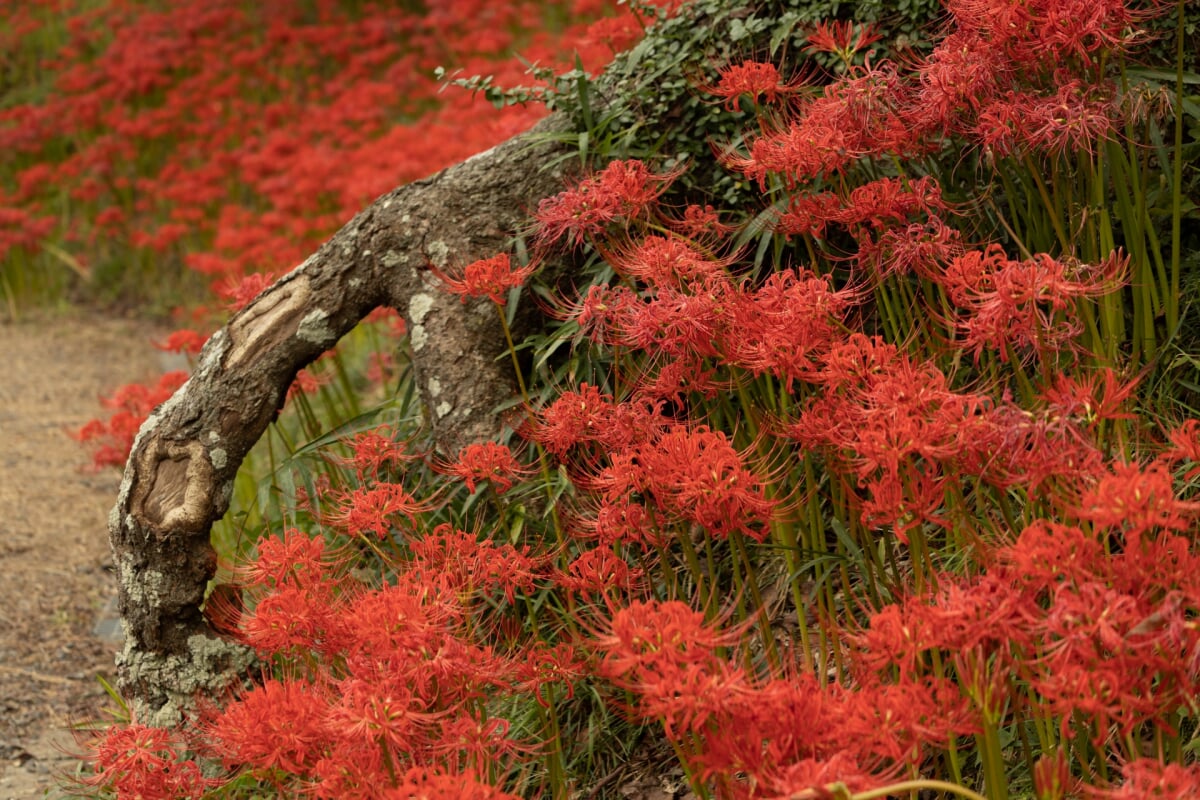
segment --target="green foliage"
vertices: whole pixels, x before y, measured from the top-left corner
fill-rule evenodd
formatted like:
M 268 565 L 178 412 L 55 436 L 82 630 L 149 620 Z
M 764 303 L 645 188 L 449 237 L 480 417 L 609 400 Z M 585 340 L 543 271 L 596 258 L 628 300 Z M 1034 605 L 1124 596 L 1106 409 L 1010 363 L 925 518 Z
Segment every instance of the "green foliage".
M 564 137 L 584 165 L 595 167 L 612 158 L 652 159 L 666 169 L 684 163 L 690 167 L 675 190 L 696 202 L 747 208 L 755 196 L 747 182 L 730 175 L 714 158 L 714 147 L 737 146 L 754 118 L 751 110 L 733 111 L 705 96 L 697 87 L 714 83 L 719 67 L 746 59 L 778 61 L 785 57 L 796 75 L 805 73 L 804 40 L 818 22 L 836 19 L 878 22 L 883 39 L 875 48 L 877 60 L 897 49 L 923 46 L 935 0 L 914 0 L 894 13 L 883 14 L 880 0 L 832 0 L 729 3 L 725 0 L 696 0 L 682 13 L 668 18 L 651 5 L 638 7 L 645 18 L 657 18 L 644 39 L 618 56 L 597 76 L 578 68 L 559 74 L 548 68 L 531 67 L 534 86 L 500 87 L 492 77 L 455 78 L 452 85 L 481 93 L 496 106 L 537 102 L 572 119 L 575 130 Z

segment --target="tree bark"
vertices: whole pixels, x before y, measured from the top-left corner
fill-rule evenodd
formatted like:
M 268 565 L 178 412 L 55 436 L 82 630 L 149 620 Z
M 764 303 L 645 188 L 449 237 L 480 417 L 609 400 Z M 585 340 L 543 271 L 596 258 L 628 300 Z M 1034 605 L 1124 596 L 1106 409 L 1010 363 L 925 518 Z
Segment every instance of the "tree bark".
M 280 409 L 296 373 L 324 353 L 374 309 L 388 305 L 403 315 L 410 331 L 414 372 L 440 445 L 449 450 L 500 432 L 492 409 L 514 394 L 511 372 L 500 359 L 505 343 L 489 300 L 466 303 L 442 290 L 427 266 L 461 265 L 498 253 L 538 201 L 561 189 L 561 173 L 543 167 L 552 162 L 556 147 L 530 135 L 561 127 L 566 121 L 552 116 L 530 131 L 429 178 L 395 189 L 361 212 L 306 261 L 263 292 L 209 339 L 188 382 L 144 423 L 133 446 L 109 525 L 126 640 L 118 661 L 118 685 L 140 723 L 162 726 L 178 725 L 201 695 L 212 697 L 241 680 L 254 661 L 253 652 L 214 633 L 199 610 L 217 561 L 210 543 L 211 525 L 227 512 L 238 467 Z

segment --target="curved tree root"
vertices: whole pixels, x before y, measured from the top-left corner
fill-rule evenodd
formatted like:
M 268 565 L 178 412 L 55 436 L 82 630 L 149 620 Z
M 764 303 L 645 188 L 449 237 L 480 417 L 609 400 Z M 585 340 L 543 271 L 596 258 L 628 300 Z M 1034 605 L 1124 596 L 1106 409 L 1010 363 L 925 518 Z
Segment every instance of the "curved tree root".
M 278 413 L 296 373 L 324 353 L 374 309 L 388 305 L 403 314 L 411 335 L 414 372 L 441 446 L 449 450 L 499 432 L 492 409 L 513 395 L 512 377 L 502 366 L 503 337 L 487 301 L 465 304 L 440 289 L 427 266 L 444 267 L 494 255 L 521 224 L 529 208 L 561 187 L 561 173 L 543 168 L 555 154 L 553 146 L 531 136 L 564 124 L 552 116 L 531 131 L 426 179 L 391 191 L 360 213 L 305 262 L 270 286 L 210 338 L 189 381 L 144 423 L 133 446 L 109 526 L 125 630 L 124 650 L 118 657 L 118 685 L 140 723 L 162 726 L 179 725 L 201 696 L 214 697 L 241 681 L 254 660 L 253 652 L 214 633 L 199 610 L 217 562 L 210 541 L 211 525 L 227 512 L 238 467 Z

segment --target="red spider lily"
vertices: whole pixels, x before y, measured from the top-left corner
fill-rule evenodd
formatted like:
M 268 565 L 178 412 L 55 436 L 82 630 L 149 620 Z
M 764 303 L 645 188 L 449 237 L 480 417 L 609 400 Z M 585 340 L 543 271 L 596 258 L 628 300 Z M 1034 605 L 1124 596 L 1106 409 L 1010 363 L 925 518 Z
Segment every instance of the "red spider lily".
M 1125 782 L 1113 788 L 1089 787 L 1084 796 L 1098 800 L 1142 800 L 1149 797 L 1158 800 L 1189 800 L 1200 795 L 1200 765 L 1165 764 L 1155 758 L 1139 758 L 1122 765 L 1121 772 Z
M 1107 367 L 1085 375 L 1056 374 L 1052 387 L 1042 391 L 1042 396 L 1054 412 L 1067 416 L 1077 417 L 1091 430 L 1104 421 L 1136 418 L 1136 414 L 1120 410 L 1130 402 L 1140 381 L 1139 376 L 1129 380 L 1121 380 L 1112 368 Z
M 801 673 L 787 678 L 772 679 L 751 687 L 727 705 L 722 716 L 707 727 L 703 748 L 693 759 L 696 769 L 729 785 L 737 797 L 757 796 L 746 791 L 756 783 L 768 791 L 767 796 L 787 796 L 773 791 L 792 784 L 777 784 L 791 771 L 791 767 L 811 759 L 846 766 L 856 757 L 848 751 L 842 758 L 835 755 L 841 750 L 834 744 L 837 736 L 837 717 L 830 695 L 821 689 L 812 675 Z M 795 778 L 802 780 L 812 775 L 797 767 Z M 744 773 L 751 781 L 730 780 Z M 851 778 L 858 770 L 851 769 Z
M 770 373 L 783 382 L 790 392 L 795 381 L 811 381 L 816 378 L 822 356 L 841 334 L 841 323 L 849 309 L 860 298 L 852 291 L 833 291 L 828 279 L 804 270 L 777 271 L 751 292 L 741 289 L 729 299 L 727 320 L 723 329 L 720 344 L 726 362 L 757 374 Z
M 289 401 L 300 395 L 313 395 L 324 385 L 328 384 L 332 379 L 332 374 L 328 373 L 322 374 L 315 374 L 307 369 L 301 369 L 295 376 L 287 391 L 286 397 Z
M 682 741 L 690 734 L 699 734 L 727 719 L 729 707 L 744 701 L 747 694 L 748 680 L 744 669 L 724 661 L 719 661 L 714 664 L 687 663 L 660 670 L 646 670 L 639 673 L 631 689 L 637 693 L 638 701 L 637 711 L 644 719 L 661 721 L 665 735 L 671 740 Z
M 385 539 L 394 531 L 398 516 L 406 517 L 410 526 L 415 526 L 418 516 L 437 507 L 434 499 L 417 500 L 400 485 L 391 483 L 380 483 L 370 488 L 362 487 L 349 490 L 336 499 L 341 508 L 328 516 L 328 521 L 353 536 L 359 536 L 372 531 L 380 541 Z
M 1094 480 L 1104 469 L 1105 458 L 1081 419 L 1059 413 L 1055 408 L 1032 411 L 1021 408 L 1006 399 L 985 411 L 975 432 L 976 441 L 965 453 L 964 468 L 969 474 L 981 476 L 993 485 L 1004 488 L 1019 486 L 1031 492 L 1044 490 L 1047 483 L 1075 490 L 1080 481 Z
M 884 782 L 902 772 L 905 764 L 921 757 L 923 747 L 943 748 L 951 735 L 969 734 L 975 729 L 958 687 L 949 681 L 911 680 L 890 684 L 868 682 L 851 689 L 837 685 L 821 687 L 811 675 L 803 674 L 740 686 L 740 691 L 726 691 L 723 697 L 702 700 L 716 711 L 703 732 L 703 747 L 693 760 L 703 774 L 727 781 L 739 774 L 763 792 L 745 796 L 777 796 L 772 787 L 796 788 L 796 781 L 822 780 L 816 765 L 827 761 L 849 768 L 849 777 L 869 786 Z M 799 796 L 823 797 L 824 780 L 820 786 L 804 785 Z
M 213 751 L 228 767 L 243 766 L 267 770 L 278 769 L 299 776 L 307 775 L 322 757 L 322 745 L 328 737 L 325 721 L 330 698 L 326 688 L 295 677 L 284 681 L 268 678 L 262 684 L 249 689 L 205 721 L 204 728 Z
M 794 424 L 788 427 L 788 434 L 806 446 L 834 446 L 852 460 L 861 479 L 880 473 L 902 483 L 906 473 L 905 466 L 917 457 L 928 464 L 955 463 L 966 454 L 975 454 L 982 443 L 995 437 L 985 436 L 994 423 L 984 412 L 991 402 L 981 394 L 952 392 L 947 379 L 932 363 L 914 363 L 894 347 L 856 334 L 846 342 L 832 344 L 819 374 L 827 393 L 811 401 Z
M 613 340 L 613 331 L 618 320 L 631 312 L 632 307 L 641 302 L 637 294 L 626 285 L 620 284 L 615 286 L 603 285 L 591 285 L 582 298 L 572 303 L 561 303 L 550 314 L 556 318 L 575 321 L 584 335 L 596 344 L 611 344 Z
M 841 198 L 831 192 L 808 193 L 799 192 L 789 196 L 787 209 L 774 220 L 773 227 L 777 233 L 787 236 L 810 236 L 817 239 L 825 238 L 827 225 L 837 217 L 843 206 Z
M 508 491 L 516 480 L 520 480 L 533 474 L 533 470 L 520 464 L 510 448 L 497 442 L 471 443 L 460 450 L 456 461 L 448 463 L 433 463 L 434 469 L 444 474 L 456 476 L 465 482 L 469 491 L 475 493 L 478 484 L 487 481 L 493 488 L 497 495 L 503 494 Z
M 837 712 L 839 716 L 838 735 L 845 748 L 865 761 L 873 758 L 899 764 L 917 757 L 924 747 L 942 748 L 952 737 L 976 733 L 979 729 L 979 714 L 971 709 L 962 687 L 950 679 L 927 678 L 875 684 L 869 683 L 849 689 L 835 685 L 833 695 L 838 701 Z
M 384 468 L 412 462 L 420 458 L 420 454 L 410 453 L 405 442 L 395 440 L 390 427 L 384 426 L 373 430 L 360 433 L 347 442 L 354 454 L 342 463 L 352 464 L 360 481 L 369 478 L 379 478 Z
M 766 788 L 765 796 L 795 800 L 822 800 L 836 791 L 845 791 L 853 795 L 880 788 L 888 782 L 888 778 L 879 776 L 863 766 L 853 754 L 846 752 L 836 752 L 825 758 L 805 758 L 758 777 Z M 748 798 L 756 795 L 744 790 L 735 796 Z
M 204 601 L 202 612 L 205 620 L 213 631 L 223 636 L 237 636 L 246 611 L 243 588 L 237 585 L 226 583 L 218 583 L 212 587 Z
M 429 675 L 420 669 L 422 654 L 437 652 L 441 643 L 462 617 L 462 608 L 446 593 L 437 591 L 437 586 L 423 586 L 409 577 L 395 584 L 353 597 L 337 620 L 338 628 L 332 638 L 352 646 L 346 652 L 346 665 L 351 675 L 366 679 L 376 676 L 406 675 L 414 680 L 413 688 L 419 696 L 431 698 L 436 695 Z
M 495 653 L 491 646 L 476 644 L 458 636 L 447 635 L 437 642 L 437 647 L 414 666 L 428 675 L 421 684 L 423 697 L 436 696 L 440 704 L 447 707 L 485 696 L 498 689 L 505 689 L 510 686 L 515 670 L 510 659 Z M 413 680 L 411 673 L 405 679 Z
M 424 800 L 520 800 L 517 796 L 509 794 L 483 781 L 472 772 L 454 774 L 427 767 L 412 767 L 404 774 L 398 785 L 384 788 L 378 796 L 383 800 L 410 800 L 415 797 Z
M 940 217 L 933 216 L 926 220 L 908 225 L 884 228 L 878 235 L 861 228 L 858 233 L 859 250 L 856 256 L 857 266 L 874 281 L 879 282 L 892 275 L 914 275 L 933 280 L 942 274 L 944 264 L 951 262 L 962 251 L 961 234 L 946 224 Z
M 1186 702 L 1195 689 L 1200 635 L 1187 622 L 1197 600 L 1190 588 L 1197 561 L 1182 538 L 1167 535 L 1111 556 L 1098 539 L 1077 528 L 1041 521 L 1024 529 L 1015 544 L 999 549 L 992 569 L 976 579 L 939 579 L 941 588 L 932 599 L 913 598 L 873 616 L 870 630 L 854 639 L 863 649 L 860 663 L 887 676 L 898 662 L 903 674 L 921 674 L 930 668 L 924 654 L 938 649 L 951 654 L 962 684 L 981 713 L 994 715 L 1008 690 L 996 677 L 1018 674 L 1037 692 L 1041 703 L 1065 724 L 1072 719 L 1092 720 L 1099 737 L 1114 723 L 1124 735 Z
M 609 395 L 602 395 L 597 387 L 583 383 L 577 392 L 572 391 L 564 392 L 549 406 L 541 411 L 539 419 L 531 432 L 532 437 L 555 455 L 564 455 L 573 447 L 583 442 L 592 440 L 606 430 L 613 411 L 613 398 Z
M 746 684 L 745 674 L 718 658 L 717 649 L 733 643 L 741 632 L 720 632 L 704 619 L 704 615 L 677 601 L 662 603 L 651 601 L 635 603 L 614 613 L 607 633 L 596 633 L 594 643 L 604 656 L 596 672 L 638 695 L 638 713 L 648 718 L 661 720 L 668 737 L 678 739 L 688 731 L 698 732 L 729 703 L 734 702 Z
M 674 358 L 661 355 L 649 358 L 633 379 L 632 399 L 654 403 L 669 402 L 683 407 L 688 397 L 694 394 L 709 399 L 715 398 L 719 391 L 729 387 L 729 381 L 720 379 L 717 369 L 709 366 L 704 359 L 695 353 L 685 352 Z
M 1052 582 L 1062 575 L 1082 575 L 1095 574 L 1103 560 L 1104 554 L 1102 544 L 1097 537 L 1087 535 L 1077 527 L 1046 521 L 1038 521 L 1024 529 L 1013 546 L 1002 549 L 997 556 L 1002 562 L 1011 565 L 1015 574 L 1035 585 Z
M 958 28 L 975 32 L 1001 49 L 1014 65 L 1021 65 L 1028 70 L 1075 62 L 1089 68 L 1102 54 L 1115 55 L 1123 51 L 1136 36 L 1137 23 L 1148 15 L 1135 10 L 1122 0 L 1091 2 L 1087 0 L 1038 0 L 1028 3 L 1017 0 L 950 0 L 946 5 Z
M 624 246 L 613 248 L 607 254 L 608 261 L 619 274 L 632 278 L 653 288 L 659 287 L 680 288 L 725 276 L 734 258 L 716 260 L 701 252 L 693 243 L 678 236 L 650 235 Z
M 939 282 L 946 291 L 949 298 L 956 306 L 965 307 L 971 302 L 973 297 L 992 291 L 994 287 L 992 276 L 1003 268 L 1008 261 L 1008 256 L 999 244 L 991 243 L 983 250 L 970 250 L 956 255 L 945 264 Z
M 1049 95 L 1032 92 L 1010 91 L 996 97 L 980 110 L 972 132 L 973 138 L 997 157 L 1030 153 L 1057 156 L 1080 152 L 1092 154 L 1115 135 L 1121 120 L 1119 105 L 1111 90 L 1082 84 L 1075 79 L 1054 87 L 1054 93 Z
M 908 544 L 910 532 L 932 525 L 945 528 L 952 527 L 941 512 L 951 483 L 938 466 L 926 466 L 923 470 L 908 462 L 897 476 L 886 472 L 862 480 L 861 484 L 870 494 L 861 504 L 861 518 L 864 524 L 874 529 L 890 528 L 900 543 Z
M 880 372 L 864 376 L 864 385 L 843 395 L 828 393 L 810 400 L 798 419 L 785 428 L 787 435 L 809 448 L 825 448 L 852 466 L 860 484 L 870 493 L 861 510 L 866 525 L 889 526 L 904 541 L 908 531 L 927 523 L 946 525 L 940 511 L 947 490 L 954 483 L 947 476 L 977 474 L 992 463 L 1001 433 L 983 395 L 954 393 L 945 389 L 945 378 L 932 367 L 899 362 Z
M 787 188 L 793 189 L 824 174 L 837 174 L 853 160 L 846 131 L 831 126 L 824 121 L 805 117 L 802 122 L 780 132 L 770 133 L 751 142 L 749 157 L 729 155 L 723 159 L 726 166 L 742 173 L 766 190 L 769 176 L 781 176 Z
M 917 87 L 910 103 L 901 113 L 914 129 L 928 136 L 964 133 L 973 126 L 976 112 L 1000 94 L 1011 80 L 1014 67 L 990 41 L 974 30 L 952 30 L 937 45 L 931 54 L 917 65 Z
M 1070 764 L 1062 749 L 1057 749 L 1049 754 L 1044 754 L 1034 763 L 1032 774 L 1034 789 L 1039 800 L 1064 800 L 1069 796 L 1077 796 L 1080 781 L 1072 776 Z
M 740 634 L 736 631 L 720 631 L 700 612 L 679 601 L 636 601 L 615 612 L 606 627 L 608 632 L 594 636 L 593 643 L 605 655 L 601 674 L 618 679 L 625 685 L 636 687 L 644 676 L 650 673 L 665 673 L 684 665 L 690 664 L 714 666 L 719 662 L 718 649 L 735 644 Z
M 941 197 L 941 191 L 935 180 L 927 176 L 910 181 L 885 178 L 867 183 L 853 189 L 845 200 L 831 192 L 791 194 L 787 210 L 779 216 L 775 223 L 775 230 L 786 235 L 802 235 L 825 238 L 827 225 L 833 223 L 853 229 L 864 224 L 877 231 L 883 231 L 899 222 L 905 222 L 920 214 L 932 216 L 934 212 L 946 210 L 946 206 Z
M 131 722 L 128 726 L 110 726 L 103 736 L 91 745 L 91 758 L 94 774 L 83 779 L 87 785 L 113 792 L 120 798 L 144 798 L 148 800 L 169 800 L 173 798 L 200 798 L 210 787 L 219 785 L 220 781 L 205 778 L 198 764 L 184 759 L 182 754 L 186 748 L 175 732 Z
M 595 540 L 601 546 L 610 546 L 619 542 L 623 546 L 638 545 L 643 552 L 648 552 L 664 544 L 664 538 L 657 526 L 656 519 L 643 504 L 624 497 L 601 501 L 595 511 L 594 517 L 570 517 L 570 530 L 573 536 L 586 540 Z
M 328 736 L 323 748 L 322 757 L 313 768 L 308 776 L 312 782 L 304 785 L 304 791 L 316 797 L 343 798 L 350 800 L 374 800 L 382 795 L 383 788 L 392 784 L 396 763 L 389 765 L 384 760 L 385 750 L 376 743 L 365 744 L 359 739 Z
M 368 361 L 365 371 L 365 376 L 369 385 L 378 387 L 386 384 L 395 377 L 398 371 L 396 357 L 394 353 L 386 351 L 376 351 L 368 355 Z M 396 338 L 400 339 L 408 334 L 402 325 L 393 326 L 396 331 Z
M 507 252 L 493 257 L 476 261 L 463 268 L 461 278 L 453 278 L 430 265 L 430 270 L 443 282 L 449 291 L 460 296 L 464 303 L 470 297 L 487 297 L 500 306 L 505 306 L 509 290 L 523 285 L 538 267 L 532 264 L 514 270 Z
M 1170 431 L 1169 436 L 1170 447 L 1161 454 L 1160 461 L 1168 467 L 1172 467 L 1179 462 L 1188 461 L 1196 464 L 1184 476 L 1186 480 L 1190 480 L 1200 472 L 1200 420 L 1186 420 L 1186 422 Z
M 642 303 L 632 304 L 623 309 L 626 313 L 616 320 L 614 339 L 620 345 L 677 359 L 689 354 L 702 358 L 714 357 L 719 354 L 716 344 L 722 326 L 729 297 L 734 291 L 732 283 L 725 276 L 714 276 L 701 285 L 689 287 L 685 292 L 664 286 Z
M 708 237 L 732 233 L 736 228 L 721 222 L 719 212 L 710 205 L 701 206 L 690 203 L 685 209 L 682 219 L 672 219 L 667 222 L 672 229 L 685 236 L 692 239 L 704 240 Z
M 773 176 L 781 180 L 785 188 L 792 190 L 820 179 L 839 175 L 860 158 L 873 155 L 917 153 L 931 145 L 917 138 L 911 126 L 896 112 L 907 105 L 906 92 L 894 67 L 889 65 L 882 68 L 861 68 L 853 77 L 842 79 L 826 87 L 823 95 L 808 101 L 798 108 L 792 123 L 778 130 L 767 133 L 750 144 L 748 157 L 726 154 L 722 159 L 728 167 L 743 173 L 766 190 Z
M 1200 513 L 1200 502 L 1183 501 L 1175 495 L 1173 477 L 1161 464 L 1142 465 L 1116 463 L 1111 465 L 1111 472 L 1100 477 L 1096 485 L 1085 491 L 1078 504 L 1079 516 L 1097 526 L 1123 532 L 1129 546 L 1134 547 L 1142 535 L 1156 528 L 1172 530 L 1184 530 L 1190 527 Z
M 332 619 L 338 610 L 331 591 L 283 584 L 258 601 L 252 612 L 243 615 L 238 637 L 248 645 L 265 654 L 314 651 L 320 649 L 325 640 L 325 632 L 331 627 Z
M 801 85 L 801 81 L 785 81 L 774 64 L 752 61 L 745 61 L 740 63 L 723 66 L 718 71 L 718 78 L 715 85 L 701 85 L 697 87 L 700 91 L 723 100 L 726 109 L 732 111 L 741 111 L 740 104 L 742 98 L 748 96 L 756 104 L 762 102 L 773 104 L 799 91 Z
M 477 700 L 512 682 L 515 668 L 511 660 L 494 652 L 490 646 L 476 644 L 465 637 L 464 610 L 455 593 L 443 591 L 423 575 L 404 574 L 398 584 L 362 594 L 346 604 L 338 617 L 338 626 L 331 638 L 338 643 L 337 658 L 344 661 L 346 676 L 386 687 L 396 680 L 428 705 L 426 710 L 453 709 L 465 702 Z
M 1174 631 L 1187 631 L 1185 617 L 1195 611 L 1178 610 L 1176 624 L 1143 628 L 1145 620 L 1162 607 L 1149 597 L 1129 594 L 1095 580 L 1065 585 L 1053 592 L 1053 604 L 1039 625 L 1046 642 L 1043 658 L 1023 666 L 1032 670 L 1029 681 L 1064 727 L 1078 715 L 1094 723 L 1096 744 L 1105 740 L 1110 724 L 1125 736 L 1140 725 L 1162 719 L 1194 697 L 1196 689 L 1194 653 L 1200 642 L 1193 632 L 1179 637 Z
M 844 62 L 849 63 L 854 54 L 862 50 L 868 45 L 878 41 L 882 38 L 875 25 L 858 25 L 849 21 L 835 20 L 831 22 L 820 22 L 809 36 L 805 51 L 810 52 L 823 52 L 835 54 Z
M 986 277 L 976 276 L 976 288 L 957 287 L 949 290 L 950 294 L 964 297 L 967 316 L 958 323 L 964 334 L 964 346 L 973 350 L 977 362 L 985 349 L 994 350 L 1005 362 L 1014 348 L 1042 355 L 1056 352 L 1069 345 L 1082 326 L 1075 309 L 1076 299 L 1098 297 L 1114 290 L 1120 283 L 1128 265 L 1128 257 L 1117 251 L 1102 263 L 1092 267 L 1074 264 L 1042 253 L 1023 261 L 992 261 L 995 271 Z
M 674 423 L 659 413 L 659 406 L 649 403 L 615 403 L 610 395 L 603 395 L 596 387 L 583 383 L 577 392 L 565 392 L 541 412 L 528 434 L 554 455 L 563 456 L 578 445 L 594 443 L 607 452 L 619 452 L 637 443 L 652 439 Z
M 543 693 L 545 687 L 549 685 L 564 685 L 568 699 L 574 696 L 574 682 L 588 674 L 588 666 L 586 660 L 573 645 L 559 644 L 550 647 L 538 641 L 516 662 L 516 677 L 520 681 L 519 688 L 523 691 L 532 693 L 537 702 L 544 707 L 550 707 Z
M 481 539 L 475 534 L 457 530 L 449 524 L 441 524 L 430 533 L 408 543 L 414 555 L 413 568 L 422 571 L 426 580 L 459 593 L 502 591 L 509 603 L 515 602 L 516 591 L 529 592 L 540 570 L 541 561 L 530 556 L 528 547 L 518 548 L 506 543 L 499 544 L 489 539 Z
M 1029 647 L 1035 638 L 1027 622 L 1035 597 L 1013 586 L 1013 576 L 1005 571 L 987 573 L 976 581 L 966 582 L 939 575 L 939 590 L 934 597 L 912 597 L 872 614 L 866 629 L 848 637 L 858 647 L 854 660 L 860 668 L 886 676 L 898 667 L 901 678 L 918 679 L 928 673 L 930 653 L 937 650 L 953 653 L 974 653 L 1000 661 L 995 667 L 1001 673 L 1011 664 L 1015 654 Z
M 261 588 L 269 590 L 285 586 L 291 586 L 311 591 L 319 585 L 328 581 L 343 560 L 343 555 L 327 552 L 325 539 L 320 535 L 310 535 L 293 528 L 287 528 L 281 537 L 268 536 L 258 540 L 256 557 L 239 567 L 236 573 L 239 585 L 247 589 Z
M 182 353 L 188 355 L 198 354 L 208 339 L 207 335 L 188 329 L 182 329 L 172 332 L 165 341 L 153 343 L 155 347 L 166 352 Z
M 631 469 L 632 464 L 614 463 L 597 480 L 609 500 L 625 496 L 633 487 L 650 493 L 659 509 L 670 519 L 684 520 L 701 526 L 714 536 L 723 537 L 739 532 L 761 542 L 767 535 L 767 525 L 775 511 L 776 503 L 765 496 L 763 481 L 746 466 L 747 456 L 735 450 L 725 434 L 698 425 L 695 429 L 679 428 L 665 433 L 655 441 L 636 448 L 637 470 Z M 627 481 L 621 478 L 622 471 L 631 478 Z
M 215 288 L 217 295 L 224 300 L 231 311 L 239 311 L 248 305 L 255 298 L 274 283 L 277 276 L 266 273 L 255 273 L 239 278 L 229 278 Z
M 833 220 L 841 224 L 851 226 L 865 223 L 876 229 L 881 229 L 898 222 L 903 222 L 917 215 L 934 216 L 934 212 L 945 211 L 947 207 L 941 196 L 941 189 L 935 178 L 923 176 L 912 180 L 884 178 L 862 184 L 851 191 L 846 205 Z
M 578 592 L 586 599 L 591 599 L 595 594 L 606 595 L 614 591 L 632 595 L 644 580 L 644 571 L 639 568 L 631 568 L 627 562 L 605 547 L 600 547 L 583 553 L 572 561 L 566 574 L 562 574 L 555 579 L 557 584 L 571 591 Z
M 34 252 L 41 246 L 42 242 L 51 236 L 56 226 L 56 222 L 53 218 L 36 216 L 26 209 L 10 207 L 5 207 L 6 199 L 0 192 L 0 259 L 6 259 L 10 251 L 17 248 Z
M 538 224 L 538 238 L 543 245 L 548 246 L 563 239 L 576 247 L 586 239 L 600 237 L 617 221 L 626 224 L 646 217 L 673 180 L 682 172 L 682 167 L 663 174 L 653 174 L 641 160 L 613 161 L 602 171 L 554 197 L 541 200 L 534 216 Z
M 338 697 L 329 702 L 326 724 L 331 735 L 340 739 L 360 742 L 366 749 L 372 746 L 386 748 L 392 760 L 419 751 L 431 739 L 429 727 L 449 712 L 428 712 L 426 702 L 413 694 L 403 681 L 367 682 L 355 677 L 337 682 Z
M 482 718 L 471 713 L 458 713 L 441 724 L 438 741 L 431 744 L 430 751 L 442 757 L 447 767 L 454 770 L 465 768 L 495 768 L 497 764 L 520 763 L 518 759 L 527 759 L 540 751 L 539 745 L 522 742 L 511 737 L 511 725 L 508 720 L 497 716 L 486 716 Z
M 155 386 L 130 384 L 120 388 L 113 395 L 102 400 L 104 406 L 118 410 L 106 421 L 92 420 L 73 434 L 74 438 L 93 447 L 93 462 L 96 467 L 109 466 L 123 467 L 137 433 L 145 419 L 155 408 L 173 395 L 189 379 L 186 371 L 175 371 L 162 375 Z

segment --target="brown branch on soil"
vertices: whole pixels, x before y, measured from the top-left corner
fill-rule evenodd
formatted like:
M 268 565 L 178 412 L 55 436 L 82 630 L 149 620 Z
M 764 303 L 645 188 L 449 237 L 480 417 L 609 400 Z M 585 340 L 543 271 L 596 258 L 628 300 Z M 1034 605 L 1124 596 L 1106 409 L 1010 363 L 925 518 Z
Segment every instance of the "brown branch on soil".
M 238 466 L 278 413 L 297 372 L 323 354 L 373 310 L 388 305 L 403 314 L 410 332 L 414 373 L 440 444 L 448 450 L 499 432 L 492 409 L 513 394 L 512 378 L 498 358 L 504 348 L 495 313 L 485 301 L 467 304 L 441 290 L 427 265 L 463 264 L 498 253 L 533 205 L 560 189 L 561 174 L 543 168 L 553 156 L 553 145 L 533 143 L 529 135 L 563 124 L 553 116 L 531 131 L 429 178 L 391 191 L 360 213 L 305 262 L 264 291 L 209 340 L 189 381 L 145 422 L 131 452 L 109 526 L 126 641 L 118 660 L 119 687 L 141 723 L 168 726 L 178 724 L 199 695 L 215 696 L 240 680 L 254 660 L 252 652 L 215 634 L 200 612 L 207 582 L 215 572 L 216 558 L 210 543 L 211 525 L 227 511 Z

